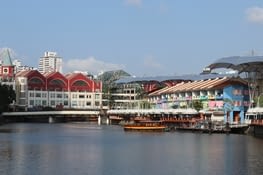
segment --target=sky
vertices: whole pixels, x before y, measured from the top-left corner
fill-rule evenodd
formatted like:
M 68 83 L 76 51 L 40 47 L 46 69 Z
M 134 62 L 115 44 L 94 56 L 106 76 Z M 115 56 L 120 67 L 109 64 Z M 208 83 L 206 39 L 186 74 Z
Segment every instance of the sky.
M 0 2 L 0 49 L 11 48 L 13 59 L 20 59 L 24 65 L 37 67 L 40 58 L 47 51 L 53 51 L 63 58 L 63 72 L 66 73 L 74 70 L 85 71 L 95 74 L 105 71 L 122 69 L 131 74 L 138 77 L 151 76 L 163 76 L 191 74 L 199 74 L 203 68 L 223 57 L 232 56 L 241 56 L 250 55 L 253 50 L 256 55 L 263 55 L 263 0 L 222 0 L 218 1 L 204 0 L 79 0 L 10 0 Z

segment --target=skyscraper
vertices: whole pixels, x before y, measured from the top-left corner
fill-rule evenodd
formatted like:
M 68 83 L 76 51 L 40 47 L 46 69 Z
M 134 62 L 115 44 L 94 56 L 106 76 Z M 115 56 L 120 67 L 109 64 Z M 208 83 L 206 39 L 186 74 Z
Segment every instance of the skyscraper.
M 58 56 L 56 52 L 45 52 L 43 57 L 40 57 L 39 65 L 38 68 L 39 72 L 43 74 L 43 73 L 50 72 L 58 72 L 62 73 L 62 58 Z

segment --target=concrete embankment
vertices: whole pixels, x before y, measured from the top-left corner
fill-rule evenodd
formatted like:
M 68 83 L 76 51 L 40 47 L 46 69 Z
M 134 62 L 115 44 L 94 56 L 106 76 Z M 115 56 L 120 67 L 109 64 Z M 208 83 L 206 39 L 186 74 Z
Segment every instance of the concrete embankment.
M 4 124 L 4 119 L 0 113 L 0 125 Z

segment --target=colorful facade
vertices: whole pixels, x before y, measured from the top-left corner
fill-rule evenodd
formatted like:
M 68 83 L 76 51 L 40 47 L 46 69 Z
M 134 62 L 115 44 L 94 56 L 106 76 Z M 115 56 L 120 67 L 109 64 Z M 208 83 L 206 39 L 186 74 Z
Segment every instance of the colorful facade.
M 153 108 L 166 109 L 195 108 L 195 103 L 197 102 L 201 104 L 200 111 L 199 109 L 200 114 L 214 121 L 223 121 L 233 123 L 244 123 L 245 113 L 248 109 L 249 103 L 249 93 L 247 83 L 243 80 L 239 78 L 224 77 L 219 78 L 195 81 L 183 82 L 171 87 L 167 87 L 157 91 L 150 94 L 148 101 L 152 104 Z
M 102 82 L 100 81 L 93 80 L 84 75 L 80 73 L 75 73 L 64 75 L 58 72 L 53 72 L 42 74 L 36 70 L 29 70 L 27 71 L 22 71 L 16 74 L 15 80 L 16 82 L 16 95 L 17 93 L 16 105 L 21 108 L 25 108 L 25 110 L 41 110 L 42 108 L 49 107 L 63 109 L 70 109 L 74 108 L 79 109 L 100 109 L 102 106 Z

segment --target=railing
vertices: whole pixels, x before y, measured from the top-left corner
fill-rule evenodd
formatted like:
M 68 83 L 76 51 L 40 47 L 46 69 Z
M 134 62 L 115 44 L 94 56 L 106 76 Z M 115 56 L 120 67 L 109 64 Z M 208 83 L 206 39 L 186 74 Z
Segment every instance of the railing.
M 163 117 L 165 118 L 161 118 L 160 121 L 165 122 L 185 122 L 194 123 L 197 121 L 194 119 L 180 118 L 171 118 Z
M 253 119 L 252 121 L 251 119 L 251 124 L 249 125 L 254 125 L 263 126 L 263 119 Z

